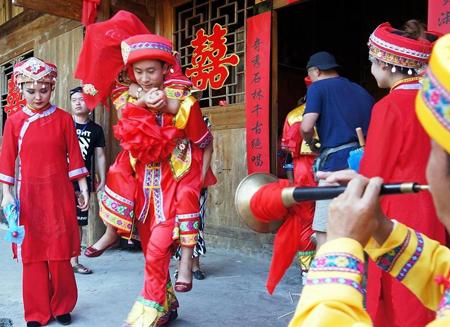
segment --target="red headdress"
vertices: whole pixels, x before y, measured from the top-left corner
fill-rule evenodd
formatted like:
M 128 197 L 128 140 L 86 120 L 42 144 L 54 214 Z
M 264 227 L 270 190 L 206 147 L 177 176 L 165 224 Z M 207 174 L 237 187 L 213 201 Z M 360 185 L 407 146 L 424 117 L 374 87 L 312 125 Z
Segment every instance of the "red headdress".
M 389 23 L 383 23 L 377 27 L 371 35 L 368 42 L 370 56 L 391 65 L 408 69 L 408 74 L 412 74 L 413 69 L 417 73 L 419 73 L 425 68 L 430 56 L 433 45 L 433 42 L 423 38 L 415 40 L 402 35 L 403 32 L 393 28 Z M 426 32 L 426 36 L 432 36 L 436 38 L 440 36 L 438 33 L 430 32 Z
M 109 95 L 117 77 L 123 68 L 123 63 L 120 48 L 121 42 L 131 36 L 139 34 L 150 33 L 143 23 L 133 14 L 126 11 L 120 11 L 110 19 L 106 21 L 89 25 L 86 29 L 86 33 L 85 37 L 78 61 L 75 73 L 75 78 L 80 79 L 83 84 L 84 97 L 88 108 L 94 109 L 99 102 L 104 101 Z
M 53 64 L 45 62 L 35 57 L 31 57 L 18 63 L 14 65 L 13 72 L 14 79 L 16 84 L 19 85 L 26 82 L 44 82 L 52 84 L 56 84 L 57 72 L 57 67 Z
M 147 33 L 147 34 L 136 35 L 128 38 L 121 43 L 121 49 L 123 61 L 126 66 L 129 66 L 136 62 L 143 60 L 160 60 L 165 62 L 172 66 L 175 62 L 172 47 L 172 42 L 166 38 L 155 34 L 151 34 Z
M 170 40 L 161 36 L 154 34 L 142 34 L 133 36 L 125 40 L 121 44 L 121 50 L 123 62 L 127 69 L 129 78 L 133 81 L 136 82 L 132 68 L 132 64 L 144 60 L 160 60 L 167 63 L 171 66 L 175 64 L 175 59 L 173 55 L 172 44 Z

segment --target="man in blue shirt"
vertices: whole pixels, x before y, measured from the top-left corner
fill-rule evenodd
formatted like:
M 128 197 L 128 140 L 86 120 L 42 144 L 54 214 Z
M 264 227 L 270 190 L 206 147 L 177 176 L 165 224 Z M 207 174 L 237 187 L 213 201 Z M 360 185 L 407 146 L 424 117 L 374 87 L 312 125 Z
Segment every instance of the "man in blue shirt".
M 307 144 L 313 149 L 320 153 L 315 166 L 315 171 L 338 171 L 348 167 L 347 160 L 350 152 L 359 146 L 355 129 L 360 126 L 365 134 L 367 133 L 374 99 L 367 91 L 360 86 L 340 76 L 336 70 L 340 67 L 332 54 L 323 51 L 312 55 L 307 64 L 308 75 L 313 82 L 307 91 L 306 107 L 301 128 L 303 137 Z M 316 231 L 317 242 L 319 246 L 326 241 L 326 224 L 330 200 L 316 202 L 316 210 L 312 229 Z M 314 132 L 316 126 L 320 142 L 320 150 L 315 146 L 316 142 L 313 138 Z

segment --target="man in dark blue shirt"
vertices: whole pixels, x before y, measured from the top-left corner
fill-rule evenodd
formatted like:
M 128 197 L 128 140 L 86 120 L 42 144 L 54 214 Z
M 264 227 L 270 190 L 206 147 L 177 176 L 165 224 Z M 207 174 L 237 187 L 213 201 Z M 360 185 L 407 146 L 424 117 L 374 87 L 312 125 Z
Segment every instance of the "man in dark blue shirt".
M 307 64 L 308 75 L 313 82 L 307 91 L 306 109 L 303 117 L 302 134 L 307 144 L 314 149 L 316 144 L 313 138 L 314 128 L 316 126 L 321 146 L 320 149 L 316 149 L 320 154 L 315 166 L 317 171 L 336 171 L 348 168 L 347 160 L 350 152 L 358 147 L 358 140 L 355 129 L 360 126 L 365 134 L 367 133 L 374 99 L 364 88 L 340 76 L 336 70 L 340 67 L 337 63 L 333 55 L 327 52 L 319 52 L 312 55 Z M 319 246 L 326 240 L 326 224 L 329 201 L 317 201 L 316 206 L 316 213 L 314 218 L 313 229 L 316 233 Z

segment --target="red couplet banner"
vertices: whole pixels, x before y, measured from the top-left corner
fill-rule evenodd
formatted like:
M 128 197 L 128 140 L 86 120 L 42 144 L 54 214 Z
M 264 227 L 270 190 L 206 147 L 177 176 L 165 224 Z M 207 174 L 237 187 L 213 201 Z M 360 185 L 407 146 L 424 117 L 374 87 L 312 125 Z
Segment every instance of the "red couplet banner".
M 427 26 L 428 30 L 440 32 L 444 34 L 450 33 L 450 0 L 428 0 L 428 22 Z
M 246 100 L 246 137 L 247 157 L 248 173 L 261 172 L 270 173 L 270 123 L 269 119 L 270 111 L 270 72 L 271 64 L 270 60 L 271 42 L 271 10 L 247 19 L 247 26 L 245 80 Z

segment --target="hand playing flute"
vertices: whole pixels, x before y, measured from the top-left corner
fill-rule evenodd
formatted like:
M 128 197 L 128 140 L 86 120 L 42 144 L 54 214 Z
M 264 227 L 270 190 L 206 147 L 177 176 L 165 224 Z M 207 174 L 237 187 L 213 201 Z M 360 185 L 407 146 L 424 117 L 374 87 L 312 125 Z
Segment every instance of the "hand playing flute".
M 330 240 L 343 237 L 351 238 L 357 241 L 364 247 L 370 238 L 374 237 L 379 244 L 383 243 L 392 231 L 393 224 L 382 212 L 379 201 L 379 193 L 383 180 L 377 177 L 369 179 L 351 170 L 345 170 L 331 173 L 318 173 L 318 177 L 330 183 L 348 184 L 345 192 L 334 199 L 330 204 L 328 221 L 327 240 Z

